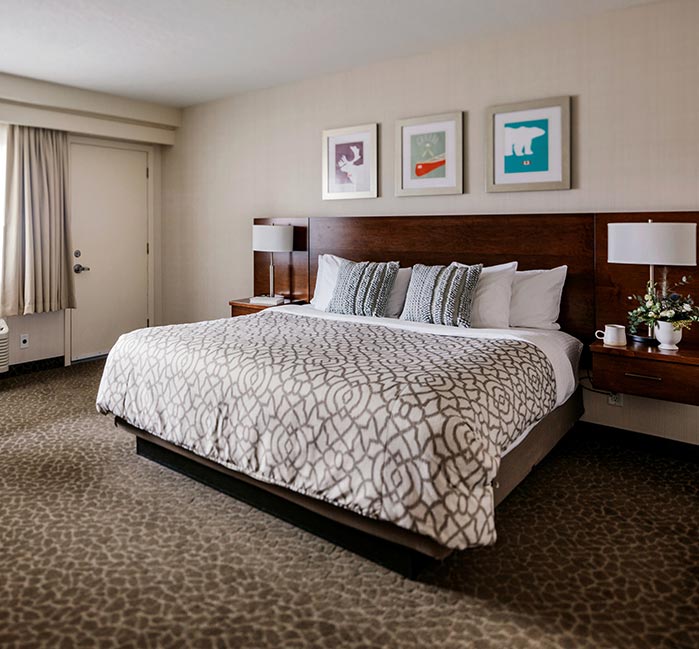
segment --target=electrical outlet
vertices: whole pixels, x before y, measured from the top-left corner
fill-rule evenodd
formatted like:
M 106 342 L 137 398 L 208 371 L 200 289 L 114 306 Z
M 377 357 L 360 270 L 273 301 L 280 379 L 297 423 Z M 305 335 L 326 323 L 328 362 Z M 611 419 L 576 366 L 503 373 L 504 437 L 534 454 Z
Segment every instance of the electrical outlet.
M 20 334 L 20 349 L 25 349 L 29 347 L 29 335 L 27 334 Z
M 618 393 L 613 393 L 608 395 L 608 405 L 612 406 L 621 407 L 623 406 L 623 395 Z

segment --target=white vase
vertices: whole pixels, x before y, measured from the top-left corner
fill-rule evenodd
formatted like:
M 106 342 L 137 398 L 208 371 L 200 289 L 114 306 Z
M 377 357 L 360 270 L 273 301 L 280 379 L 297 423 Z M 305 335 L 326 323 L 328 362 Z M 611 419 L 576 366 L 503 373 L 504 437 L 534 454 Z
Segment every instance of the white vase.
M 666 350 L 677 350 L 678 348 L 677 343 L 679 343 L 682 337 L 682 329 L 675 330 L 671 322 L 660 321 L 655 324 L 655 338 L 660 342 L 659 349 Z

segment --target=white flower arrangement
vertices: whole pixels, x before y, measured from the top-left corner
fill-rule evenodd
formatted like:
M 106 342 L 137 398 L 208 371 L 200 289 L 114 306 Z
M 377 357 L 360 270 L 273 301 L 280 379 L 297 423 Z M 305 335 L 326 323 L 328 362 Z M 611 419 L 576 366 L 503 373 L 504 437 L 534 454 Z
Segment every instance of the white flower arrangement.
M 628 316 L 631 333 L 635 333 L 640 325 L 654 326 L 656 322 L 671 322 L 674 330 L 689 329 L 692 323 L 699 321 L 699 307 L 695 306 L 691 295 L 683 296 L 675 291 L 677 287 L 686 285 L 693 279 L 684 275 L 681 281 L 672 286 L 665 294 L 659 297 L 656 290 L 656 284 L 649 281 L 647 285 L 646 292 L 643 296 L 635 295 L 629 296 L 628 300 L 636 300 L 639 306 L 628 312 Z

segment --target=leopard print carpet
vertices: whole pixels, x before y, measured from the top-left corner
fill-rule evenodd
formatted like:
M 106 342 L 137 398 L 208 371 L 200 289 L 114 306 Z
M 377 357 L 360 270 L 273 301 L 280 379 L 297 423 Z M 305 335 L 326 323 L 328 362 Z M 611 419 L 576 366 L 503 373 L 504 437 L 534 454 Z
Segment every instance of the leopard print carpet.
M 60 649 L 77 647 L 326 648 L 588 647 L 592 648 L 699 647 L 699 456 L 692 446 L 675 451 L 639 435 L 622 435 L 582 426 L 568 436 L 496 512 L 499 540 L 495 546 L 457 553 L 412 582 L 178 474 L 135 455 L 133 437 L 96 412 L 94 404 L 102 363 L 90 363 L 0 381 L 0 646 Z

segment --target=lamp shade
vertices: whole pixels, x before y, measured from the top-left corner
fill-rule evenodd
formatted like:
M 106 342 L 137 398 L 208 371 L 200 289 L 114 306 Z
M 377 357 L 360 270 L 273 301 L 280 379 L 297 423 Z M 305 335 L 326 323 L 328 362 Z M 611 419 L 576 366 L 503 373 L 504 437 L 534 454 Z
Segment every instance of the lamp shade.
M 293 226 L 287 225 L 253 225 L 253 250 L 264 252 L 289 252 L 293 251 Z
M 696 223 L 632 222 L 630 223 L 608 223 L 608 262 L 612 263 L 666 266 L 696 266 Z

